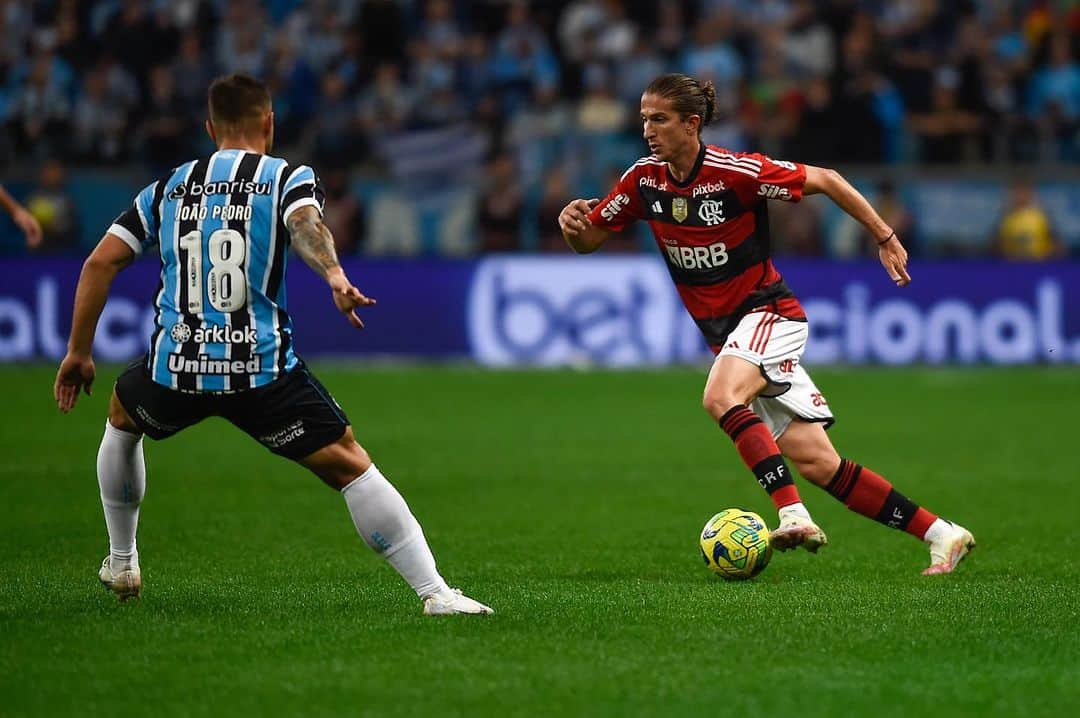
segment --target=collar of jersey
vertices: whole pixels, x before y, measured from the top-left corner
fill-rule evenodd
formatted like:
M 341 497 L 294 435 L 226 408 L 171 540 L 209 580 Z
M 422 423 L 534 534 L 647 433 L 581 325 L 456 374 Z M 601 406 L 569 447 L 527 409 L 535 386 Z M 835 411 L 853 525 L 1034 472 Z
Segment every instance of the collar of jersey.
M 680 182 L 675 179 L 671 173 L 669 165 L 667 168 L 667 173 L 669 181 L 674 185 L 681 188 L 685 188 L 695 181 L 701 169 L 705 155 L 706 145 L 702 140 L 699 153 L 695 163 L 691 171 L 688 175 L 685 181 Z

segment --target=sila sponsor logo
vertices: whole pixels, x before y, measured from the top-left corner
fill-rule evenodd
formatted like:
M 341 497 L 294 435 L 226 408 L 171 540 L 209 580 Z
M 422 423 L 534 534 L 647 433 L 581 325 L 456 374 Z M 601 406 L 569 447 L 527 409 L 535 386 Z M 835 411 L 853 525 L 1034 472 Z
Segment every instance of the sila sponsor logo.
M 181 322 L 173 325 L 169 336 L 176 342 L 181 344 L 190 340 L 202 344 L 257 344 L 258 339 L 256 329 L 250 326 L 242 329 L 216 325 L 210 325 L 196 328 L 193 332 L 187 324 Z
M 256 355 L 246 360 L 216 359 L 204 354 L 200 354 L 196 357 L 190 358 L 175 353 L 168 356 L 168 370 L 175 374 L 225 375 L 236 374 L 257 374 L 261 372 L 261 357 Z
M 620 211 L 629 204 L 629 198 L 625 193 L 620 193 L 613 198 L 601 211 L 601 215 L 604 219 L 609 221 L 619 214 Z
M 696 198 L 700 196 L 725 191 L 727 188 L 725 184 L 721 181 L 714 182 L 708 182 L 696 185 L 693 189 L 692 194 L 692 198 Z

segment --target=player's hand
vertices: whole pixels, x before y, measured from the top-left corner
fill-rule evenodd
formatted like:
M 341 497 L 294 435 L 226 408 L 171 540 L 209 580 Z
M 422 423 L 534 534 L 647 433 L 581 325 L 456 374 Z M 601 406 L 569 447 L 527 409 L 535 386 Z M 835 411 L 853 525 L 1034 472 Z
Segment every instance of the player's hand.
M 91 394 L 92 386 L 96 373 L 95 367 L 92 357 L 68 353 L 61 362 L 54 385 L 54 397 L 60 410 L 64 413 L 68 413 L 75 405 L 79 397 L 80 390 L 84 390 L 87 395 Z
M 908 255 L 898 237 L 893 233 L 892 238 L 879 246 L 879 259 L 892 280 L 901 288 L 912 282 L 907 270 Z
M 356 287 L 352 285 L 339 266 L 328 275 L 328 279 L 332 292 L 335 305 L 346 317 L 353 327 L 359 329 L 365 326 L 355 310 L 359 307 L 377 304 L 376 300 L 366 296 Z
M 43 236 L 42 229 L 36 218 L 28 211 L 24 208 L 20 207 L 13 212 L 12 218 L 14 222 L 26 236 L 26 242 L 28 248 L 34 249 L 41 245 Z
M 590 210 L 596 206 L 600 200 L 595 198 L 590 200 L 578 199 L 572 201 L 564 207 L 559 216 L 559 225 L 564 236 L 572 238 L 578 236 L 592 225 L 587 216 Z

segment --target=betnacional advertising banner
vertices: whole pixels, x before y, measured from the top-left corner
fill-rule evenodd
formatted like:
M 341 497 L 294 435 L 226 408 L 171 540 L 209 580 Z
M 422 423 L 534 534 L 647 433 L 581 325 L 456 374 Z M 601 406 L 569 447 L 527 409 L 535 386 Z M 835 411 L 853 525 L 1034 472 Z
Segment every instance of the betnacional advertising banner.
M 303 357 L 351 357 L 382 360 L 472 360 L 490 366 L 593 366 L 622 367 L 708 362 L 709 352 L 678 299 L 661 258 L 649 255 L 566 257 L 504 255 L 475 261 L 346 259 L 345 266 L 354 283 L 379 303 L 363 312 L 367 329 L 354 331 L 335 310 L 323 281 L 296 259 L 287 274 L 288 307 L 294 318 L 296 348 Z M 1080 263 L 1011 264 L 974 262 L 952 263 L 912 262 L 913 284 L 901 290 L 893 285 L 878 264 L 780 260 L 777 266 L 808 311 L 811 332 L 804 360 L 809 364 L 1080 364 Z M 73 298 L 81 262 L 73 259 L 8 259 L 0 263 L 0 363 L 59 359 L 64 353 Z M 148 256 L 119 274 L 97 332 L 94 354 L 99 361 L 123 361 L 142 354 L 154 325 L 153 297 L 158 286 L 160 267 Z

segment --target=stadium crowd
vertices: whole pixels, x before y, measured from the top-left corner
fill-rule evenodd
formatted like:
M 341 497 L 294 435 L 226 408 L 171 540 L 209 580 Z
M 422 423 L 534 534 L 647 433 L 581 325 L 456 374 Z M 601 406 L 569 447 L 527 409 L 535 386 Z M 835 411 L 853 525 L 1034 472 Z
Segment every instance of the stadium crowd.
M 242 70 L 267 80 L 274 92 L 278 151 L 311 161 L 323 175 L 344 252 L 362 248 L 364 203 L 349 182 L 358 175 L 405 185 L 413 197 L 436 196 L 449 185 L 473 187 L 481 252 L 521 249 L 523 221 L 537 229 L 528 246 L 541 249 L 563 247 L 554 219 L 566 198 L 578 191 L 601 193 L 641 148 L 636 108 L 641 89 L 654 75 L 679 70 L 718 85 L 718 118 L 706 131 L 707 142 L 813 163 L 911 165 L 1075 163 L 1080 157 L 1080 7 L 1074 3 L 998 0 L 574 0 L 553 2 L 432 0 L 96 0 L 0 0 L 0 165 L 41 167 L 54 184 L 69 166 L 137 166 L 153 175 L 210 148 L 203 131 L 206 86 L 217 73 Z M 813 238 L 791 240 L 791 252 L 813 254 L 822 251 Z

